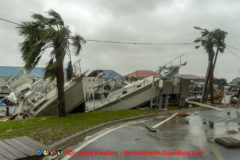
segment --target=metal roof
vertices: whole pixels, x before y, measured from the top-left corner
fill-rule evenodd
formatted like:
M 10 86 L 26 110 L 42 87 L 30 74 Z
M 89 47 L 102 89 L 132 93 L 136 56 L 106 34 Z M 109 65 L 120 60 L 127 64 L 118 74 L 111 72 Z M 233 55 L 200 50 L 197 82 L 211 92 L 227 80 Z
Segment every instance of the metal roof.
M 0 77 L 9 77 L 13 76 L 16 72 L 20 71 L 23 67 L 19 67 L 7 66 L 0 66 Z M 33 75 L 43 77 L 45 72 L 45 68 L 39 67 L 35 67 L 37 68 L 32 69 L 31 73 L 34 75 L 28 74 L 31 76 L 35 76 Z M 21 76 L 24 72 L 23 70 L 16 75 L 17 77 Z
M 124 77 L 122 75 L 113 70 L 95 70 L 91 72 L 88 76 L 89 77 L 98 77 L 96 76 L 101 75 L 100 77 L 105 78 L 109 78 Z
M 111 78 L 122 77 L 122 75 L 121 75 L 115 71 L 113 70 L 103 70 L 103 73 L 102 78 Z

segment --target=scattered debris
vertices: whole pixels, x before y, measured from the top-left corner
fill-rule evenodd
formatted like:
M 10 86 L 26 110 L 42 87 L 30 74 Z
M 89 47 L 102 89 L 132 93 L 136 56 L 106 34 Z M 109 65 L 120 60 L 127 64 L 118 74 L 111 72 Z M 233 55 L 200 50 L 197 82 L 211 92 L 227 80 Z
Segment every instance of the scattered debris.
M 2 118 L 1 117 L 0 122 L 3 122 L 8 121 L 8 118 Z
M 213 143 L 214 141 L 214 134 L 213 130 L 206 130 L 207 140 L 208 142 Z
M 178 112 L 178 116 L 179 115 L 183 117 L 190 116 L 192 114 L 185 112 Z
M 189 120 L 185 120 L 185 124 L 189 124 Z
M 208 122 L 209 124 L 209 126 L 212 130 L 214 127 L 214 122 L 210 121 Z
M 206 125 L 207 124 L 206 119 L 203 119 L 203 124 Z
M 229 134 L 237 134 L 238 132 L 239 131 L 231 130 L 227 130 L 226 133 Z
M 189 101 L 200 102 L 201 99 L 199 98 L 189 97 L 191 98 L 188 98 Z
M 24 119 L 28 117 L 28 115 L 23 113 L 19 113 L 19 114 L 12 115 L 9 119 L 9 120 L 20 119 Z
M 8 129 L 10 130 L 6 130 L 6 132 L 11 132 L 12 130 L 12 128 Z
M 4 122 L 9 120 L 24 119 L 30 117 L 26 114 L 24 113 L 20 113 L 18 114 L 7 116 L 1 116 L 0 114 L 0 122 Z
M 234 138 L 230 137 L 218 137 L 220 138 L 216 138 L 215 141 L 217 143 L 224 146 L 224 147 L 231 148 L 240 148 L 240 141 Z
M 214 138 L 212 137 L 207 137 L 207 141 L 211 143 L 215 142 L 214 141 Z
M 151 132 L 156 132 L 156 129 L 153 128 L 147 125 L 145 125 L 145 129 L 146 128 Z

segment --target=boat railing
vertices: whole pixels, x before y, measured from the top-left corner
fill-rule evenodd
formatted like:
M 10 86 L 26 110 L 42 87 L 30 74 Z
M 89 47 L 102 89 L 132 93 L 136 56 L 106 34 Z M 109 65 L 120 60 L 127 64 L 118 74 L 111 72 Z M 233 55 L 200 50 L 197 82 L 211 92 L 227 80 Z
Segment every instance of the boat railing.
M 99 105 L 105 105 L 105 104 L 115 100 L 121 98 L 134 92 L 141 89 L 141 88 L 145 87 L 149 85 L 153 82 L 153 77 L 151 76 L 152 77 L 148 77 L 142 80 L 137 81 L 129 84 L 128 85 L 123 87 L 123 88 L 117 90 L 110 93 L 103 103 Z

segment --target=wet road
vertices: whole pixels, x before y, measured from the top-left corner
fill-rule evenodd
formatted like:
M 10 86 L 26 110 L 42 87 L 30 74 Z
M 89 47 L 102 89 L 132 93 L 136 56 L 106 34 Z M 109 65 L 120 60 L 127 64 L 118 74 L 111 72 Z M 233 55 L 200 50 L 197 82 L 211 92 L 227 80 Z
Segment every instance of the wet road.
M 64 157 L 67 159 L 86 159 L 84 160 L 93 159 L 103 160 L 110 159 L 119 159 L 123 160 L 132 159 L 153 159 L 172 160 L 179 159 L 188 160 L 186 159 L 207 160 L 223 159 L 232 160 L 239 160 L 240 154 L 240 149 L 227 149 L 215 143 L 213 138 L 224 136 L 231 136 L 240 140 L 240 134 L 233 135 L 226 135 L 226 129 L 233 129 L 238 131 L 240 120 L 235 109 L 231 109 L 231 116 L 227 115 L 227 111 L 223 112 L 213 110 L 209 110 L 194 112 L 192 115 L 185 118 L 178 116 L 175 117 L 157 128 L 157 132 L 151 132 L 145 128 L 145 124 L 149 126 L 153 126 L 170 116 L 169 113 L 143 122 L 139 122 L 124 124 L 121 126 L 115 126 L 112 128 L 105 129 L 86 138 L 86 140 L 78 145 L 74 151 L 86 151 L 85 152 L 93 151 L 93 155 L 80 156 L 80 155 Z M 155 151 L 153 150 L 165 151 L 173 151 L 177 150 L 188 151 L 204 151 L 204 155 L 197 156 L 195 155 L 161 155 L 126 155 L 127 151 Z M 215 126 L 214 129 L 210 129 L 208 125 L 203 123 L 204 121 L 208 122 L 209 120 L 215 122 Z M 94 151 L 99 151 L 96 153 L 101 153 L 108 150 L 110 152 L 104 152 L 113 155 L 95 155 Z

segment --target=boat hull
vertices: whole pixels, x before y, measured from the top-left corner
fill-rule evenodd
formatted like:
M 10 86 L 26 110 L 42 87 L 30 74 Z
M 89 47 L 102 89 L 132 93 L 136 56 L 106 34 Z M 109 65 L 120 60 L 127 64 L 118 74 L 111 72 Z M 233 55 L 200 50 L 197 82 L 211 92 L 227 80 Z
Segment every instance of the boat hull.
M 65 87 L 64 97 L 65 95 L 65 107 L 66 113 L 70 113 L 75 111 L 84 112 L 85 112 L 85 108 L 84 104 L 85 100 L 83 88 L 82 77 L 80 80 L 80 78 L 76 80 L 71 83 L 67 88 Z M 38 106 L 36 107 L 30 112 L 32 116 L 41 116 L 54 115 L 58 115 L 58 109 L 57 96 L 57 92 L 55 92 L 55 94 L 51 99 L 47 100 Z

